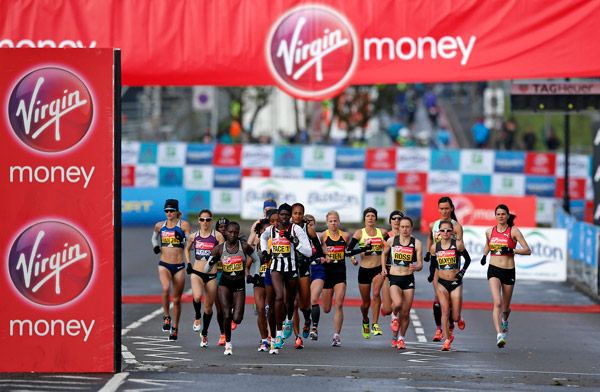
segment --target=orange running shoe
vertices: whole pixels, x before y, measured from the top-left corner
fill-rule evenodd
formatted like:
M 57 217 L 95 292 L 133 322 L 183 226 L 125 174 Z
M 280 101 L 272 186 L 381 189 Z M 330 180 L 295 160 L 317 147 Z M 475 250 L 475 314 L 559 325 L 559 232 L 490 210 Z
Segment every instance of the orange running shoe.
M 438 328 L 436 331 L 434 338 L 433 337 L 432 341 L 437 342 L 442 340 L 443 339 L 443 335 L 442 330 Z
M 448 340 L 450 340 L 450 342 L 453 342 L 454 338 L 453 331 L 453 329 L 450 329 L 448 335 Z
M 396 348 L 400 350 L 401 349 L 406 349 L 404 342 L 404 340 L 399 338 L 397 343 Z
M 392 315 L 392 321 L 391 319 L 390 327 L 393 332 L 398 332 L 399 330 L 399 322 L 397 318 L 394 318 Z
M 218 342 L 218 346 L 225 346 L 226 342 L 224 333 L 223 335 L 220 335 L 220 338 Z
M 446 339 L 442 348 L 441 351 L 450 351 L 451 349 L 451 341 L 447 339 Z
M 299 336 L 297 336 L 295 342 L 295 348 L 297 349 L 301 349 L 305 346 L 303 346 L 303 341 L 301 337 Z
M 466 324 L 463 318 L 462 318 L 458 321 L 457 325 L 460 330 L 463 330 L 465 328 Z
M 237 327 L 237 325 L 232 319 L 231 324 L 231 329 L 232 331 L 236 329 Z

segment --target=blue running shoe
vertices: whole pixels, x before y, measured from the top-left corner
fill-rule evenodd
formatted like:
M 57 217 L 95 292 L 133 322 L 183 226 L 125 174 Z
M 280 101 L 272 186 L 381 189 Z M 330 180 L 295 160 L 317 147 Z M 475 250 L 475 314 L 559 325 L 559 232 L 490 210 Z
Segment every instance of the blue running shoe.
M 309 336 L 311 328 L 311 320 L 309 320 L 305 322 L 303 328 L 303 332 L 302 332 L 304 339 L 307 339 Z
M 282 348 L 283 346 L 283 338 L 281 336 L 277 336 L 273 345 L 274 348 L 277 349 Z
M 284 339 L 288 339 L 292 334 L 292 328 L 293 324 L 292 320 L 287 320 L 284 325 L 283 331 L 283 335 Z

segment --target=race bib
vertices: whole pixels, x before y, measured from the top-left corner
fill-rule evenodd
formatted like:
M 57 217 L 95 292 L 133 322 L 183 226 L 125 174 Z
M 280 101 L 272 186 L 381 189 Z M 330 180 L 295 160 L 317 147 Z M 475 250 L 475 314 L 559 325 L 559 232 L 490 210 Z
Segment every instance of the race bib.
M 340 245 L 336 246 L 328 246 L 327 248 L 329 256 L 332 261 L 340 261 L 345 259 L 345 250 L 344 246 Z
M 243 259 L 241 255 L 238 256 L 224 257 L 223 257 L 221 261 L 222 263 L 223 272 L 229 273 L 232 272 L 238 272 L 243 270 Z

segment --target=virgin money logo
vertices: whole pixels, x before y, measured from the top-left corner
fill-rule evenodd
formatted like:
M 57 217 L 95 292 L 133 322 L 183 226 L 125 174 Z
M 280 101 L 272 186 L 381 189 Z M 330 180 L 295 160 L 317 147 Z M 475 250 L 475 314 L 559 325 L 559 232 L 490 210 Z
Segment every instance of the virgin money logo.
M 8 107 L 9 121 L 14 132 L 21 141 L 33 149 L 45 152 L 60 152 L 73 146 L 83 139 L 91 126 L 93 115 L 93 104 L 90 93 L 85 84 L 76 76 L 72 73 L 63 69 L 50 67 L 36 70 L 23 77 L 15 86 L 10 96 Z
M 62 222 L 48 221 L 35 224 L 27 229 L 14 241 L 9 254 L 9 272 L 14 286 L 24 297 L 37 304 L 53 306 L 65 304 L 79 296 L 86 288 L 92 276 L 93 268 L 93 257 L 91 248 L 84 236 L 75 228 Z
M 453 197 L 453 203 L 455 207 L 455 212 L 460 223 L 466 225 L 470 224 L 474 221 L 475 217 L 475 208 L 473 204 L 470 199 L 463 197 L 459 196 L 457 197 Z
M 336 93 L 344 87 L 351 76 L 357 62 L 358 54 L 357 38 L 349 22 L 336 11 L 330 8 L 318 5 L 308 5 L 292 9 L 280 18 L 273 26 L 267 42 L 267 59 L 272 73 L 283 89 L 300 98 L 316 99 L 329 96 Z

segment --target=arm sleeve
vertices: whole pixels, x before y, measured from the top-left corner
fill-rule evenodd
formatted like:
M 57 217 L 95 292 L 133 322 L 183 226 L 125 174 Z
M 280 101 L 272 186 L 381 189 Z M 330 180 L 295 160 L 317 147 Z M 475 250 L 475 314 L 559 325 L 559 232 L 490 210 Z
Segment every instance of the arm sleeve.
M 461 256 L 463 257 L 465 261 L 463 265 L 462 270 L 466 271 L 470 264 L 471 260 L 471 258 L 467 250 L 466 249 L 461 252 Z
M 434 255 L 431 256 L 431 261 L 429 269 L 430 269 L 430 274 L 434 274 L 436 269 L 438 268 L 437 257 Z
M 348 243 L 347 251 L 351 252 L 358 243 L 358 240 L 356 238 L 352 237 L 349 244 Z
M 298 238 L 299 242 L 297 246 L 296 245 L 296 250 L 302 254 L 307 257 L 312 257 L 312 249 L 307 235 L 301 227 L 297 225 L 294 225 L 294 235 Z
M 159 233 L 155 231 L 153 231 L 153 236 L 152 234 L 151 241 L 153 246 L 159 246 L 161 245 L 159 237 Z

